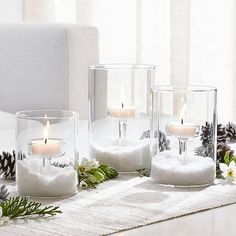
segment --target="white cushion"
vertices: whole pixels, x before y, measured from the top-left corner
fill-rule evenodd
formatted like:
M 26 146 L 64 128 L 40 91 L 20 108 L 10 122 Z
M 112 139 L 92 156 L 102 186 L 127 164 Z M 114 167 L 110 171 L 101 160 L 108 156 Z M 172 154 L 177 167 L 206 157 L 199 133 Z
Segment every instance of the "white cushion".
M 53 24 L 40 24 L 35 23 L 31 24 L 0 24 L 0 110 L 10 112 L 14 112 L 27 109 L 67 109 L 79 111 L 81 119 L 86 119 L 88 112 L 88 89 L 87 85 L 88 75 L 88 65 L 93 64 L 98 62 L 98 34 L 96 28 L 75 25 Z

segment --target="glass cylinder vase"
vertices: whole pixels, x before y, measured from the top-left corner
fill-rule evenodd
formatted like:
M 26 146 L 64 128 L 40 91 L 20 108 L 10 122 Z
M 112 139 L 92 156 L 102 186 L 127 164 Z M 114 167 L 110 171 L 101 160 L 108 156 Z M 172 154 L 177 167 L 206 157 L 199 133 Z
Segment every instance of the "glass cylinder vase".
M 155 66 L 151 65 L 124 65 L 117 64 L 113 65 L 94 65 L 90 66 L 89 90 L 89 104 L 90 118 L 89 123 L 90 145 L 90 157 L 95 159 L 103 163 L 109 164 L 116 168 L 119 172 L 132 172 L 144 167 L 149 168 L 151 163 L 150 154 L 150 133 L 151 101 L 151 88 L 155 82 Z
M 152 90 L 152 103 L 153 105 L 151 135 L 152 133 L 152 149 L 155 154 L 152 160 L 151 176 L 153 180 L 160 184 L 178 186 L 193 186 L 208 185 L 213 183 L 215 177 L 216 159 L 216 125 L 217 127 L 216 114 L 217 90 L 212 87 L 190 86 L 184 87 L 158 86 Z
M 16 114 L 17 118 L 16 140 L 18 156 L 16 166 L 16 182 L 17 192 L 21 195 L 35 197 L 63 197 L 72 195 L 77 192 L 78 179 L 75 167 L 78 157 L 78 114 L 71 111 L 35 110 L 30 111 L 21 111 Z

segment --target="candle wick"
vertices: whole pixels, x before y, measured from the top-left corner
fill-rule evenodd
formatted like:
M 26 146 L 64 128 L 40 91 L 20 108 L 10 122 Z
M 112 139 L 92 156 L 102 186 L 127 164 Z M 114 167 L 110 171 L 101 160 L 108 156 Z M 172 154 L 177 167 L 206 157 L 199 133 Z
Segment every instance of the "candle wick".
M 45 140 L 45 144 L 47 144 L 47 138 L 45 138 L 44 142 Z
M 183 125 L 183 117 L 181 120 L 181 125 Z
M 122 103 L 121 107 L 124 108 L 124 104 Z

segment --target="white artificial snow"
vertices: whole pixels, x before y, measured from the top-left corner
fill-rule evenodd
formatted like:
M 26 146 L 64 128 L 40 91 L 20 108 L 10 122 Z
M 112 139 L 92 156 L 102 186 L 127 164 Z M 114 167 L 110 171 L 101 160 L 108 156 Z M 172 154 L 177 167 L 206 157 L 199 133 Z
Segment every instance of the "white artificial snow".
M 124 172 L 132 172 L 138 169 L 143 167 L 150 168 L 150 146 L 148 141 L 131 141 L 126 139 L 121 141 L 117 139 L 110 139 L 103 143 L 99 143 L 91 142 L 90 145 L 90 152 L 91 158 L 94 158 L 100 162 L 104 163 L 109 164 L 115 168 L 119 171 Z
M 154 157 L 152 162 L 151 175 L 152 179 L 162 184 L 178 185 L 182 186 L 201 185 L 210 184 L 214 181 L 215 173 L 215 162 L 210 157 L 192 156 L 188 156 L 184 157 L 184 156 L 168 152 L 164 153 Z
M 77 192 L 77 183 L 78 185 L 77 173 L 72 166 L 61 168 L 52 166 L 42 167 L 42 159 L 38 160 L 25 160 L 17 161 L 16 181 L 17 189 L 18 193 L 25 196 L 42 197 L 53 197 L 66 196 L 71 195 Z

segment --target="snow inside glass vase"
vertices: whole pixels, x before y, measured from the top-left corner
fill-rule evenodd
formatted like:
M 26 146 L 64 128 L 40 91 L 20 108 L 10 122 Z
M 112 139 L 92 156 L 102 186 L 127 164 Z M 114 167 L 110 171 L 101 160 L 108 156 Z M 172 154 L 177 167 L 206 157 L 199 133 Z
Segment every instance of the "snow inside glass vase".
M 112 64 L 110 65 L 96 65 L 90 66 L 89 91 L 89 107 L 90 115 L 89 125 L 90 143 L 90 157 L 96 159 L 101 162 L 111 165 L 121 172 L 132 172 L 144 167 L 149 168 L 151 163 L 150 154 L 150 139 L 144 138 L 142 134 L 150 129 L 151 105 L 151 88 L 154 84 L 155 72 L 155 66 L 149 65 L 126 65 Z
M 78 114 L 71 111 L 33 110 L 31 111 L 24 111 L 16 113 L 17 119 L 16 139 L 18 158 L 16 168 L 16 184 L 18 193 L 25 196 L 38 197 L 63 197 L 72 195 L 77 192 L 78 179 L 75 167 L 78 157 Z
M 160 184 L 179 186 L 196 186 L 212 184 L 215 178 L 216 158 L 216 128 L 217 124 L 216 117 L 216 110 L 217 92 L 215 88 L 211 87 L 190 86 L 184 87 L 158 86 L 152 90 L 152 100 L 153 106 L 151 134 L 152 138 L 152 148 L 156 154 L 152 159 L 151 176 L 153 180 Z M 202 131 L 207 127 L 209 130 L 209 135 L 206 141 Z M 168 144 L 163 146 L 163 139 L 159 138 L 164 135 Z

